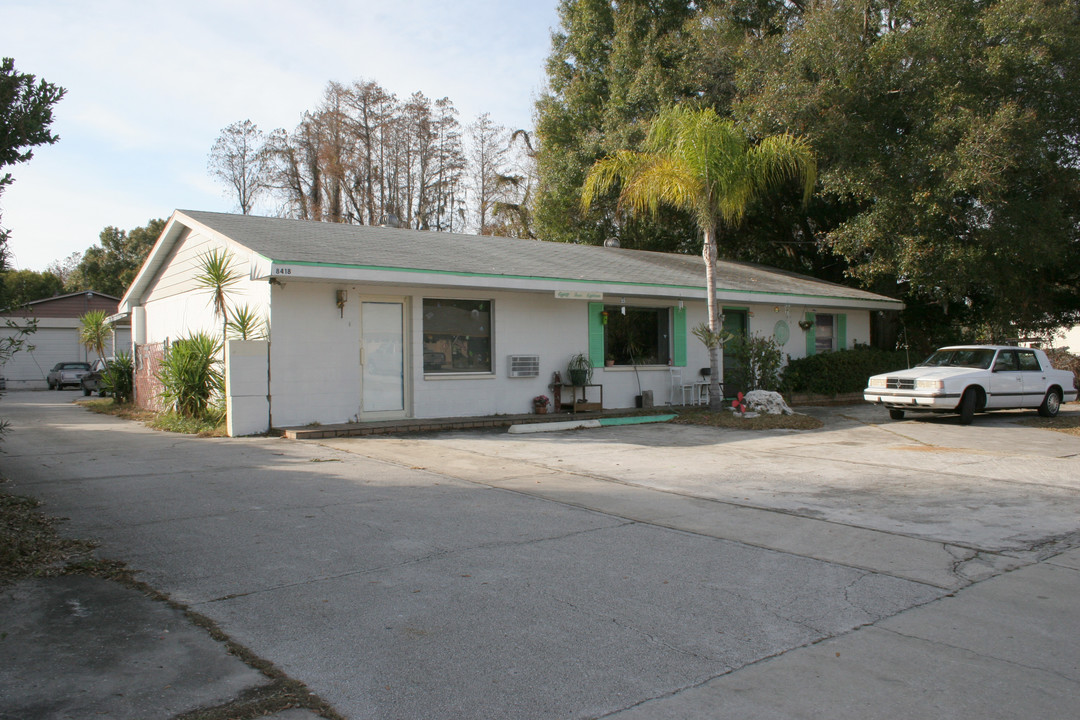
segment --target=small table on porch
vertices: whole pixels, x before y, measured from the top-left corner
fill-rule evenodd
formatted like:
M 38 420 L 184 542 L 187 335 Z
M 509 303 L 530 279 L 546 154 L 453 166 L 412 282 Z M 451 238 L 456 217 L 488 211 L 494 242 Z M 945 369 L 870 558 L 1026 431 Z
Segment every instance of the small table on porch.
M 571 413 L 603 410 L 603 388 L 601 384 L 572 385 L 564 383 L 562 387 L 572 389 L 570 396 L 570 402 L 562 402 L 560 410 L 564 412 L 573 412 Z M 590 401 L 588 397 L 588 388 L 599 388 L 599 396 L 598 401 Z

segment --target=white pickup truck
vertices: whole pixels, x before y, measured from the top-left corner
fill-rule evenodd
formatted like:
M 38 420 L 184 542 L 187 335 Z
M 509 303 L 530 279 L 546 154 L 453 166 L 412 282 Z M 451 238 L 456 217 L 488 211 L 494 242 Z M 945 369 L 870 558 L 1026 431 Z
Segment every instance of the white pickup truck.
M 903 419 L 906 412 L 960 413 L 961 424 L 971 424 L 975 412 L 997 409 L 1037 408 L 1040 415 L 1051 418 L 1057 415 L 1062 402 L 1069 402 L 1078 398 L 1075 377 L 1072 372 L 1054 369 L 1045 353 L 1039 349 L 984 345 L 942 347 L 916 367 L 871 377 L 864 392 L 864 400 L 887 407 L 892 419 Z

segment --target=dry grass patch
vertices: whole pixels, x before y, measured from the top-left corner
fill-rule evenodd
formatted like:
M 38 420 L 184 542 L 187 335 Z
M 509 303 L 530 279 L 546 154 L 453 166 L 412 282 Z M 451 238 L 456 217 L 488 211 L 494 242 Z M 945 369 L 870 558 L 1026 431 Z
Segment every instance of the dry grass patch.
M 32 498 L 0 492 L 0 585 L 26 578 L 65 574 L 72 565 L 82 565 L 91 561 L 95 543 L 87 541 L 61 537 L 56 530 L 62 519 L 47 516 L 39 511 L 40 502 Z
M 111 398 L 80 399 L 75 402 L 93 412 L 110 415 L 124 419 L 142 422 L 152 429 L 176 433 L 196 435 L 200 437 L 227 437 L 227 427 L 221 418 L 199 420 L 182 417 L 174 413 L 157 413 L 141 409 L 132 404 L 117 404 Z
M 1028 426 L 1044 429 L 1048 429 L 1073 435 L 1080 436 L 1080 415 L 1070 413 L 1066 415 L 1060 415 L 1054 418 L 1044 418 L 1040 417 L 1022 420 L 1021 424 Z
M 145 422 L 150 422 L 156 417 L 155 413 L 141 409 L 130 403 L 118 404 L 111 398 L 85 398 L 74 401 L 80 406 L 97 413 L 115 416 L 124 419 Z
M 774 430 L 778 429 L 797 430 L 811 430 L 822 428 L 823 421 L 804 414 L 786 415 L 760 415 L 756 417 L 742 417 L 736 413 L 726 410 L 716 413 L 705 410 L 689 410 L 680 412 L 672 423 L 683 424 L 702 425 L 727 429 L 752 430 Z

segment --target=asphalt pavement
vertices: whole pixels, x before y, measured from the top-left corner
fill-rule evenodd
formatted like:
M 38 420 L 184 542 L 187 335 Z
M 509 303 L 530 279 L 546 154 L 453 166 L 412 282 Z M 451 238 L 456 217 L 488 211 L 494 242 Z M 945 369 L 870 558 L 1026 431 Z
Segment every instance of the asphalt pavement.
M 522 436 L 487 431 L 310 442 L 269 439 L 201 439 L 161 433 L 73 406 L 74 393 L 21 392 L 5 395 L 0 410 L 13 424 L 0 463 L 5 491 L 40 498 L 47 513 L 67 517 L 64 533 L 100 541 L 99 555 L 127 562 L 140 580 L 172 598 L 173 607 L 112 583 L 79 577 L 23 581 L 0 592 L 0 718 L 168 718 L 241 699 L 269 681 L 183 617 L 181 606 L 207 617 L 236 642 L 306 686 L 346 718 L 972 718 L 1073 717 L 1080 688 L 1080 438 L 1017 425 L 1032 412 L 982 416 L 965 428 L 947 417 L 891 423 L 883 411 L 863 406 L 806 409 L 826 422 L 821 431 L 761 433 L 673 425 L 633 426 Z M 312 716 L 308 711 L 286 711 L 288 720 Z

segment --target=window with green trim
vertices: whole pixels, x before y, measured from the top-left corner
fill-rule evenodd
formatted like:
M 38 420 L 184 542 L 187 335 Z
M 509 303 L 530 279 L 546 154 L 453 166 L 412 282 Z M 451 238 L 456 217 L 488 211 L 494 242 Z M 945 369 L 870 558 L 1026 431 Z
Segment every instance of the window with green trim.
M 815 353 L 830 352 L 836 350 L 835 316 L 831 314 L 827 314 L 817 313 L 814 318 L 815 326 Z
M 605 360 L 616 365 L 667 365 L 672 357 L 672 332 L 671 309 L 664 307 L 647 307 L 616 305 L 605 305 L 603 309 Z

